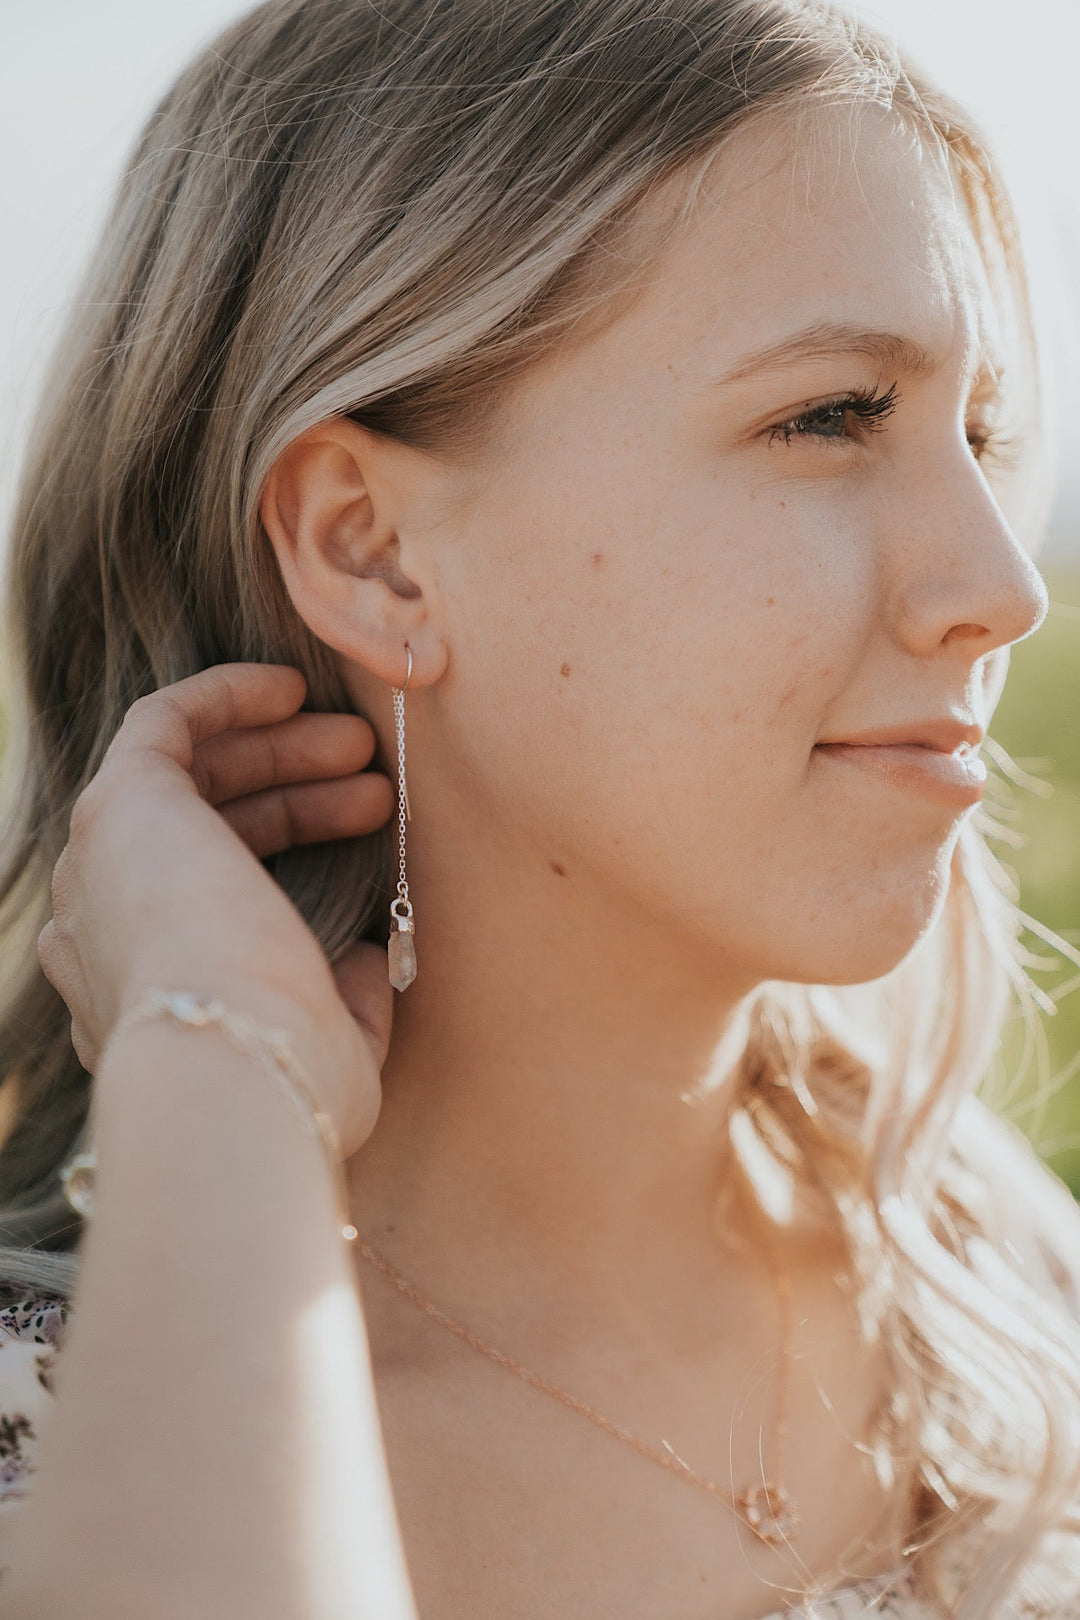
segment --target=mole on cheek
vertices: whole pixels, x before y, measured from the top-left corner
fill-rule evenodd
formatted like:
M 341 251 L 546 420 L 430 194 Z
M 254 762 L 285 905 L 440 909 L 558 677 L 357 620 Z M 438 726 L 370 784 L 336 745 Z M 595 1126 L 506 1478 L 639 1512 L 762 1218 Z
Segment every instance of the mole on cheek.
M 565 870 L 561 865 L 553 861 L 550 863 L 553 872 L 560 876 L 566 876 Z
M 570 667 L 568 663 L 562 663 L 560 672 L 563 677 L 568 677 L 571 672 Z
M 594 553 L 592 556 L 592 561 L 594 566 L 598 566 L 602 564 L 604 560 L 604 553 Z

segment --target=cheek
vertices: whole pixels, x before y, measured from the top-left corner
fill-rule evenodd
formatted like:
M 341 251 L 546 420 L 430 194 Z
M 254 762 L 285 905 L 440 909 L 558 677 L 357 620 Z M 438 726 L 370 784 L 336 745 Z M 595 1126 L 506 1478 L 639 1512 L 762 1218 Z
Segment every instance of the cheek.
M 868 825 L 865 797 L 837 795 L 814 771 L 813 744 L 859 680 L 875 625 L 874 564 L 861 526 L 773 497 L 660 478 L 600 486 L 590 502 L 579 484 L 559 501 L 508 503 L 474 552 L 484 561 L 450 591 L 455 671 L 439 730 L 448 772 L 462 772 L 463 796 L 512 842 L 525 869 L 544 872 L 550 865 L 633 912 L 697 930 L 764 977 L 857 980 L 888 971 L 913 942 L 931 914 L 942 883 L 935 840 L 912 836 L 911 816 L 898 806 L 894 823 Z
M 610 560 L 606 593 L 597 593 L 591 622 L 610 626 L 606 657 L 591 674 L 608 715 L 634 715 L 640 746 L 667 774 L 675 792 L 692 791 L 711 817 L 739 805 L 740 793 L 798 783 L 805 770 L 809 751 L 862 654 L 873 609 L 871 580 L 837 548 L 835 528 L 808 519 L 779 498 L 755 498 L 735 489 L 711 490 L 712 500 L 687 499 L 682 509 L 673 501 L 645 535 Z
M 474 615 L 454 640 L 480 702 L 486 689 L 489 707 L 476 721 L 490 737 L 499 778 L 488 785 L 516 820 L 592 844 L 599 835 L 640 859 L 644 847 L 669 845 L 673 817 L 710 849 L 743 837 L 758 849 L 766 828 L 771 838 L 805 772 L 810 749 L 843 677 L 836 623 L 856 621 L 852 570 L 836 566 L 835 530 L 809 520 L 781 496 L 755 497 L 712 478 L 674 477 L 659 464 L 611 475 L 612 460 L 594 455 L 589 464 L 610 469 L 587 485 L 567 474 L 553 481 L 562 493 L 558 503 L 521 496 L 516 511 L 538 513 L 524 522 L 508 504 L 484 547 L 485 574 L 465 589 Z

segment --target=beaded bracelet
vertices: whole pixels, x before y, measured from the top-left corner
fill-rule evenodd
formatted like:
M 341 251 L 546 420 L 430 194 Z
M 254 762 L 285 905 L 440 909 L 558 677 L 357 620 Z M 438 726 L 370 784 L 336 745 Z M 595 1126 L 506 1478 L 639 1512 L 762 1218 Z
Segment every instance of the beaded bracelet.
M 120 1033 L 137 1024 L 163 1015 L 189 1030 L 217 1026 L 239 1050 L 264 1062 L 303 1120 L 321 1142 L 335 1177 L 338 1223 L 342 1238 L 351 1243 L 360 1234 L 349 1219 L 340 1140 L 331 1117 L 318 1107 L 305 1072 L 292 1047 L 288 1030 L 263 1025 L 242 1013 L 228 1009 L 218 998 L 191 991 L 171 991 L 151 986 L 115 1024 L 107 1037 L 106 1046 Z M 89 1217 L 94 1211 L 94 1175 L 98 1164 L 93 1145 L 68 1161 L 59 1173 L 67 1201 L 79 1214 Z

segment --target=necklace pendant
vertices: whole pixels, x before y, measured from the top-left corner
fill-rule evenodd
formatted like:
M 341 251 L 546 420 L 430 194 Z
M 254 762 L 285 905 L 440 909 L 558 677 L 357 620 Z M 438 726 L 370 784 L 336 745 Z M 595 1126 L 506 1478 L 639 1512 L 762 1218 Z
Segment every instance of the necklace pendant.
M 783 1545 L 797 1534 L 799 1526 L 798 1510 L 784 1487 L 762 1484 L 740 1495 L 738 1501 L 753 1532 L 763 1541 L 771 1545 Z

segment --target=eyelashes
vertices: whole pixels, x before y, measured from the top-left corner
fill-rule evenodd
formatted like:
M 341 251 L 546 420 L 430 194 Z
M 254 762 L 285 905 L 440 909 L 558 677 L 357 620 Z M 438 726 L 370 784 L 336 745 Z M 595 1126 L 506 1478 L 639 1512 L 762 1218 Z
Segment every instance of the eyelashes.
M 836 399 L 824 403 L 774 426 L 770 431 L 769 444 L 781 439 L 788 445 L 794 437 L 843 438 L 848 413 L 855 417 L 860 432 L 877 432 L 899 403 L 898 385 L 895 381 L 886 392 L 880 394 L 872 389 L 852 390 Z
M 902 401 L 895 381 L 885 392 L 879 392 L 874 389 L 854 389 L 773 426 L 769 431 L 768 444 L 779 442 L 789 446 L 794 439 L 814 440 L 822 444 L 834 440 L 843 443 L 864 442 L 871 434 L 882 430 L 887 419 Z M 1000 463 L 1012 464 L 1020 459 L 1021 446 L 1018 440 L 984 426 L 972 426 L 968 431 L 968 442 L 977 461 L 991 458 Z

